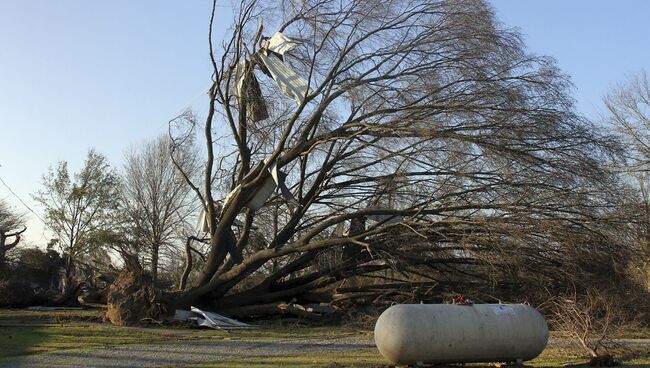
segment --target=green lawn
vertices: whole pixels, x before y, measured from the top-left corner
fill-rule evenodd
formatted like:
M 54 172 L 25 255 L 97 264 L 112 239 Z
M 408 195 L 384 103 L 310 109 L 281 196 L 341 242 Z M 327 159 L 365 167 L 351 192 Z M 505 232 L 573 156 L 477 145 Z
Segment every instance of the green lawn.
M 105 310 L 100 309 L 90 310 L 54 311 L 0 310 L 0 358 L 5 357 L 29 354 L 33 354 L 66 349 L 88 349 L 126 344 L 151 343 L 158 343 L 169 341 L 170 336 L 162 331 L 113 326 L 109 324 L 101 324 Z
M 76 322 L 102 322 L 106 310 L 100 309 L 77 310 L 63 311 L 34 311 L 19 309 L 0 309 L 0 325 L 15 324 L 40 324 L 51 323 Z
M 105 347 L 124 344 L 149 343 L 158 343 L 168 340 L 166 336 L 110 326 L 62 326 L 34 327 L 27 326 L 19 327 L 0 327 L 0 346 L 2 346 L 0 357 L 32 354 L 65 349 L 79 349 Z

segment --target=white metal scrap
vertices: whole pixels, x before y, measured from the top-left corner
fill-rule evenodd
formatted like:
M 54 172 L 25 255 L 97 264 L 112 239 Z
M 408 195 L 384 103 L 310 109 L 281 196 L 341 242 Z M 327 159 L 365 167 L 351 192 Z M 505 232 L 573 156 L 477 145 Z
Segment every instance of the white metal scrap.
M 226 317 L 213 312 L 208 312 L 192 306 L 190 311 L 184 310 L 176 310 L 174 318 L 176 320 L 188 321 L 189 320 L 195 320 L 199 326 L 222 330 L 243 330 L 258 329 L 259 327 L 251 325 Z

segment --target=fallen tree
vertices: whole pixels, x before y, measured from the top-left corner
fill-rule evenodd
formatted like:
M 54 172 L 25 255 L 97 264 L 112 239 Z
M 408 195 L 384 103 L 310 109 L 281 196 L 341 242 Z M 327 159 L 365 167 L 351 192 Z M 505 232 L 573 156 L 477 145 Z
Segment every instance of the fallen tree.
M 615 208 L 628 200 L 604 164 L 620 151 L 615 141 L 575 113 L 568 91 L 569 83 L 551 59 L 526 53 L 519 34 L 496 22 L 492 9 L 484 1 L 392 0 L 311 1 L 267 3 L 245 0 L 238 5 L 231 30 L 218 52 L 213 42 L 214 6 L 210 22 L 209 45 L 213 74 L 208 113 L 201 125 L 190 111 L 169 122 L 174 163 L 204 207 L 200 235 L 187 240 L 185 269 L 179 290 L 161 297 L 170 306 L 202 305 L 220 310 L 242 308 L 257 310 L 286 302 L 332 302 L 343 291 L 349 298 L 385 295 L 411 283 L 433 282 L 451 293 L 477 283 L 487 286 L 532 278 L 551 285 L 572 255 L 619 251 L 625 247 L 616 236 Z M 175 155 L 202 128 L 207 155 L 201 181 L 185 169 Z M 573 240 L 598 238 L 603 249 L 592 249 L 592 243 Z

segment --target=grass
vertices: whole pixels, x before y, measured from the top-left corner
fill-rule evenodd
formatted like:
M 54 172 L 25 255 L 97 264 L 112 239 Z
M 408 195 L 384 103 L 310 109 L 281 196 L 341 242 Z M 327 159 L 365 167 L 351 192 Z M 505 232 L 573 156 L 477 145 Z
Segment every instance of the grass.
M 376 352 L 355 352 L 353 353 L 327 353 L 309 356 L 297 355 L 281 357 L 249 358 L 232 359 L 216 363 L 187 366 L 186 368 L 263 368 L 296 367 L 305 368 L 326 367 L 331 368 L 354 367 L 359 368 L 382 367 L 389 367 L 388 362 Z M 525 364 L 535 367 L 563 367 L 569 365 L 573 367 L 582 367 L 581 363 L 585 363 L 585 358 L 580 356 L 578 351 L 569 351 L 557 349 L 547 349 L 539 358 Z M 650 367 L 650 358 L 640 358 L 627 361 L 619 367 L 639 368 L 644 367 Z M 469 364 L 465 367 L 485 367 L 485 364 Z
M 536 367 L 560 367 L 564 365 L 570 364 L 574 365 L 583 363 L 587 360 L 580 351 L 576 349 L 552 348 L 546 348 L 542 354 L 535 359 L 526 364 Z
M 220 331 L 208 330 L 193 330 L 196 337 L 207 336 L 213 336 L 216 334 L 224 338 L 233 340 L 256 341 L 262 341 L 282 339 L 307 339 L 314 338 L 323 339 L 334 338 L 338 339 L 355 338 L 371 338 L 373 332 L 356 328 L 333 326 L 318 326 L 314 327 L 302 326 L 292 326 L 273 324 L 263 324 L 261 329 L 253 330 Z
M 0 346 L 2 346 L 0 357 L 6 357 L 19 355 L 34 354 L 67 349 L 88 349 L 106 347 L 125 344 L 136 344 L 159 343 L 169 340 L 164 335 L 152 334 L 129 329 L 110 326 L 63 326 L 34 327 L 30 326 L 14 327 L 0 327 Z
M 268 323 L 261 330 L 230 331 L 203 330 L 182 328 L 122 327 L 96 323 L 102 321 L 104 310 L 45 311 L 13 310 L 0 310 L 0 358 L 49 352 L 67 349 L 84 349 L 103 348 L 127 344 L 160 344 L 179 339 L 204 339 L 258 341 L 268 341 L 282 339 L 306 339 L 315 338 L 324 339 L 331 338 L 344 339 L 348 337 L 369 336 L 370 332 L 351 328 L 327 327 L 308 327 L 292 324 Z
M 361 352 L 339 353 L 324 353 L 310 356 L 298 355 L 259 358 L 259 357 L 232 359 L 214 363 L 187 366 L 186 368 L 219 368 L 224 367 L 245 368 L 310 367 L 326 367 L 330 368 L 353 367 L 392 367 L 379 353 L 362 351 Z M 333 338 L 348 337 L 372 337 L 372 332 L 358 329 L 334 327 L 300 327 L 291 329 L 280 328 L 258 331 L 243 331 L 230 333 L 234 339 L 268 340 L 282 338 L 322 338 L 327 335 Z M 577 348 L 570 347 L 560 348 L 548 347 L 540 356 L 526 364 L 535 367 L 583 367 L 587 359 L 582 351 Z M 633 351 L 629 349 L 627 353 L 637 357 L 625 359 L 620 367 L 638 368 L 645 367 L 650 367 L 650 348 L 638 348 Z M 467 367 L 485 367 L 485 364 L 468 364 Z M 631 331 L 629 335 L 636 338 L 642 335 Z M 558 334 L 552 333 L 553 338 L 563 338 Z M 626 338 L 627 334 L 622 334 L 620 338 Z M 618 357 L 623 356 L 619 353 L 614 354 Z
M 358 352 L 353 353 L 323 353 L 316 355 L 294 355 L 282 357 L 268 357 L 242 358 L 232 359 L 216 363 L 196 365 L 191 366 L 191 368 L 258 368 L 292 367 L 301 368 L 324 367 L 336 368 L 345 367 L 355 367 L 364 368 L 385 366 L 387 363 L 378 353 Z
M 0 358 L 20 355 L 37 354 L 67 349 L 86 349 L 103 348 L 127 344 L 140 344 L 163 345 L 173 340 L 184 339 L 202 339 L 251 341 L 304 340 L 307 344 L 310 339 L 336 339 L 340 341 L 360 339 L 370 340 L 373 334 L 370 330 L 344 326 L 308 326 L 277 322 L 263 324 L 260 330 L 233 331 L 197 330 L 182 328 L 169 328 L 121 327 L 95 323 L 103 318 L 104 310 L 60 311 L 43 312 L 20 310 L 0 310 Z M 209 364 L 187 366 L 192 368 L 245 367 L 249 368 L 260 367 L 268 368 L 279 367 L 384 367 L 388 364 L 378 352 L 365 350 L 356 352 L 310 354 L 291 354 L 280 357 L 239 357 Z M 580 351 L 570 347 L 565 348 L 549 347 L 539 357 L 527 364 L 537 367 L 559 367 L 566 364 L 578 364 L 585 361 Z M 645 347 L 627 351 L 627 358 L 623 367 L 650 367 L 650 348 Z M 620 338 L 648 338 L 647 330 L 635 330 L 616 336 Z M 559 334 L 552 333 L 558 339 Z M 619 352 L 616 356 L 622 356 Z
M 191 335 L 174 335 L 172 330 L 168 332 L 164 330 L 113 326 L 109 324 L 101 324 L 105 311 L 101 309 L 91 309 L 87 310 L 47 311 L 12 310 L 0 310 L 0 358 L 22 355 L 35 354 L 68 349 L 85 349 L 102 348 L 127 344 L 160 344 L 175 339 L 193 338 Z
M 39 324 L 52 323 L 75 322 L 101 322 L 106 311 L 102 309 L 73 310 L 61 311 L 36 311 L 13 309 L 0 309 L 0 325 L 15 324 Z
M 547 347 L 540 356 L 526 364 L 536 367 L 561 367 L 565 366 L 578 367 L 585 367 L 584 363 L 588 360 L 580 349 L 574 348 L 563 348 Z M 650 367 L 650 348 L 632 348 L 628 349 L 624 352 L 620 351 L 616 352 L 612 352 L 616 359 L 622 361 L 620 367 Z M 634 359 L 629 356 L 636 356 Z

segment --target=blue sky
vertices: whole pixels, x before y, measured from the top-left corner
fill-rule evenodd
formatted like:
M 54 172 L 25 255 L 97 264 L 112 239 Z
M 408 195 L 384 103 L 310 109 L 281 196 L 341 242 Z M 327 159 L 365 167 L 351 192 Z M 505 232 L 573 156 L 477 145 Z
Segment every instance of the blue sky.
M 0 8 L 0 177 L 37 212 L 42 211 L 29 197 L 39 188 L 42 174 L 56 161 L 67 160 L 75 171 L 79 168 L 88 149 L 92 147 L 107 155 L 112 164 L 120 167 L 125 149 L 165 132 L 167 121 L 187 105 L 202 112 L 210 74 L 206 35 L 210 4 L 208 0 L 175 1 L 167 0 L 122 0 L 100 1 L 66 0 L 1 0 Z M 650 70 L 649 26 L 646 19 L 650 11 L 650 1 L 538 0 L 492 0 L 498 19 L 508 27 L 517 27 L 524 36 L 530 52 L 552 56 L 558 60 L 558 65 L 573 79 L 578 110 L 588 117 L 596 119 L 602 97 L 613 84 L 644 68 Z M 33 215 L 28 224 L 28 241 L 35 245 L 44 244 L 47 236 L 38 220 Z M 222 34 L 230 12 L 230 1 L 220 1 L 217 34 Z M 0 183 L 0 198 L 6 198 L 19 209 L 24 209 L 14 196 Z
M 529 52 L 554 57 L 563 71 L 570 75 L 575 86 L 574 94 L 578 110 L 588 117 L 594 119 L 598 117 L 597 111 L 602 111 L 601 99 L 613 85 L 623 81 L 632 73 L 645 69 L 650 71 L 650 24 L 647 19 L 650 14 L 650 1 L 642 0 L 542 0 L 491 0 L 498 19 L 508 27 L 516 27 L 524 36 Z

